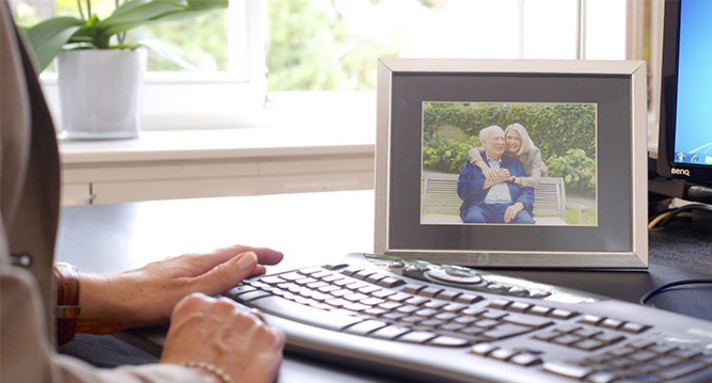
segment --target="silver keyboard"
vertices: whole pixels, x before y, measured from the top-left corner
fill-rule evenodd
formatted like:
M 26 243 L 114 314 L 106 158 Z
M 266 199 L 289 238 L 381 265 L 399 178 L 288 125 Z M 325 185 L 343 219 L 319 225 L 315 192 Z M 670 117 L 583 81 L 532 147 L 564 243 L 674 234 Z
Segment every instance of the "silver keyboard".
M 248 280 L 223 294 L 245 305 L 262 311 L 268 322 L 284 330 L 288 336 L 288 351 L 362 368 L 366 367 L 407 381 L 518 382 L 586 382 L 590 383 L 665 382 L 712 382 L 712 323 L 644 306 L 473 269 L 374 255 L 350 254 L 343 262 L 300 269 Z

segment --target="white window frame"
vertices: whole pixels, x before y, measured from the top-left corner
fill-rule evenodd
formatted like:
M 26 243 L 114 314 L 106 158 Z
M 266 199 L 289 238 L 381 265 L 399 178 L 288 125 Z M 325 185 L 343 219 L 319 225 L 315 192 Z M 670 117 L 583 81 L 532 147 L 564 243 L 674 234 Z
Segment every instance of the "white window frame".
M 229 68 L 227 72 L 210 74 L 181 72 L 150 72 L 145 75 L 144 104 L 142 128 L 146 130 L 172 129 L 231 128 L 258 124 L 266 95 L 266 48 L 267 2 L 259 0 L 230 0 L 229 9 L 229 39 L 228 44 L 229 54 Z M 57 125 L 61 124 L 56 74 L 46 74 L 42 73 L 41 82 Z

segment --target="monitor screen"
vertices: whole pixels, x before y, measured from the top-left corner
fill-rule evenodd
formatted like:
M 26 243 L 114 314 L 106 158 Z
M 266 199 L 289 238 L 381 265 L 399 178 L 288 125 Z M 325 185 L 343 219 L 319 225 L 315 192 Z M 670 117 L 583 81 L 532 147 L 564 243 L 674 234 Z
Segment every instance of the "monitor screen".
M 660 132 L 656 170 L 658 175 L 670 179 L 682 179 L 688 182 L 681 194 L 672 196 L 692 199 L 688 192 L 690 185 L 712 185 L 712 130 L 709 126 L 712 122 L 712 73 L 709 69 L 709 64 L 712 60 L 712 52 L 708 45 L 712 38 L 712 2 L 697 0 L 668 0 L 665 4 L 662 68 L 662 81 L 660 119 Z M 652 184 L 651 191 L 657 191 Z
M 685 1 L 681 2 L 680 17 L 678 65 L 678 79 L 674 143 L 674 162 L 682 164 L 696 164 L 708 166 L 712 166 L 712 130 L 710 126 L 712 122 L 712 73 L 709 66 L 712 61 L 712 50 L 709 45 L 712 40 L 712 1 Z

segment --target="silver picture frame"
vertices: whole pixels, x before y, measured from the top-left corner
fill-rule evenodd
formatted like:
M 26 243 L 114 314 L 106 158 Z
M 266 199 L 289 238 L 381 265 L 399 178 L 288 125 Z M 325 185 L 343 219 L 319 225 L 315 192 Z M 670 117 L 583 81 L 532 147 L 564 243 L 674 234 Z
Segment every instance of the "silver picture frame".
M 648 265 L 647 203 L 647 70 L 645 61 L 497 60 L 381 58 L 378 65 L 374 251 L 378 254 L 415 258 L 438 263 L 477 267 L 603 269 L 646 269 Z M 587 154 L 595 161 L 595 174 L 592 179 L 592 219 L 581 214 L 578 219 L 587 219 L 586 224 L 540 224 L 530 225 L 484 224 L 424 220 L 423 202 L 427 195 L 424 185 L 426 176 L 424 112 L 425 106 L 436 103 L 471 105 L 484 104 L 503 105 L 593 105 L 595 112 L 594 150 Z

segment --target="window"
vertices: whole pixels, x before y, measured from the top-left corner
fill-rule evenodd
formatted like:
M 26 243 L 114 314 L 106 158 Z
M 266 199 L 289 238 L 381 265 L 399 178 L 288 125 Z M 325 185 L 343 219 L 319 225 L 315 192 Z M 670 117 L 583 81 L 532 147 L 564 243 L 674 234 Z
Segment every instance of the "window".
M 229 0 L 229 9 L 212 13 L 193 20 L 157 24 L 148 28 L 141 28 L 130 31 L 127 38 L 136 41 L 140 40 L 152 48 L 149 52 L 149 67 L 146 79 L 143 128 L 148 129 L 171 129 L 209 127 L 229 127 L 234 125 L 234 121 L 243 118 L 246 110 L 254 111 L 260 109 L 264 101 L 264 22 L 266 14 L 266 3 L 259 0 Z M 79 15 L 76 0 L 15 0 L 16 21 L 20 25 L 30 25 L 55 15 Z M 51 69 L 42 74 L 43 86 L 53 114 L 58 115 L 58 98 L 56 86 L 56 73 Z M 113 11 L 115 0 L 92 0 L 92 11 L 101 16 Z M 162 56 L 171 56 L 182 65 L 163 59 Z
M 269 19 L 268 82 L 270 91 L 293 90 L 351 90 L 375 88 L 375 58 L 381 56 L 462 58 L 593 59 L 623 59 L 625 55 L 625 31 L 626 1 L 622 0 L 420 0 L 269 0 Z
M 144 129 L 217 128 L 261 125 L 274 120 L 264 116 L 274 114 L 309 115 L 311 124 L 317 114 L 324 124 L 338 125 L 347 121 L 373 127 L 375 112 L 376 60 L 378 56 L 562 59 L 623 59 L 626 55 L 626 0 L 267 0 L 231 0 L 227 12 L 192 21 L 190 26 L 160 24 L 149 32 L 129 33 L 136 39 L 152 34 L 176 46 L 192 48 L 184 55 L 191 64 L 181 67 L 157 61 L 152 62 L 147 80 L 144 111 Z M 76 12 L 77 0 L 15 0 L 18 23 L 29 24 L 60 12 Z M 56 110 L 56 85 L 51 75 L 45 75 L 44 85 L 52 110 Z M 112 5 L 114 0 L 94 0 Z M 354 115 L 355 119 L 346 118 L 344 113 Z

